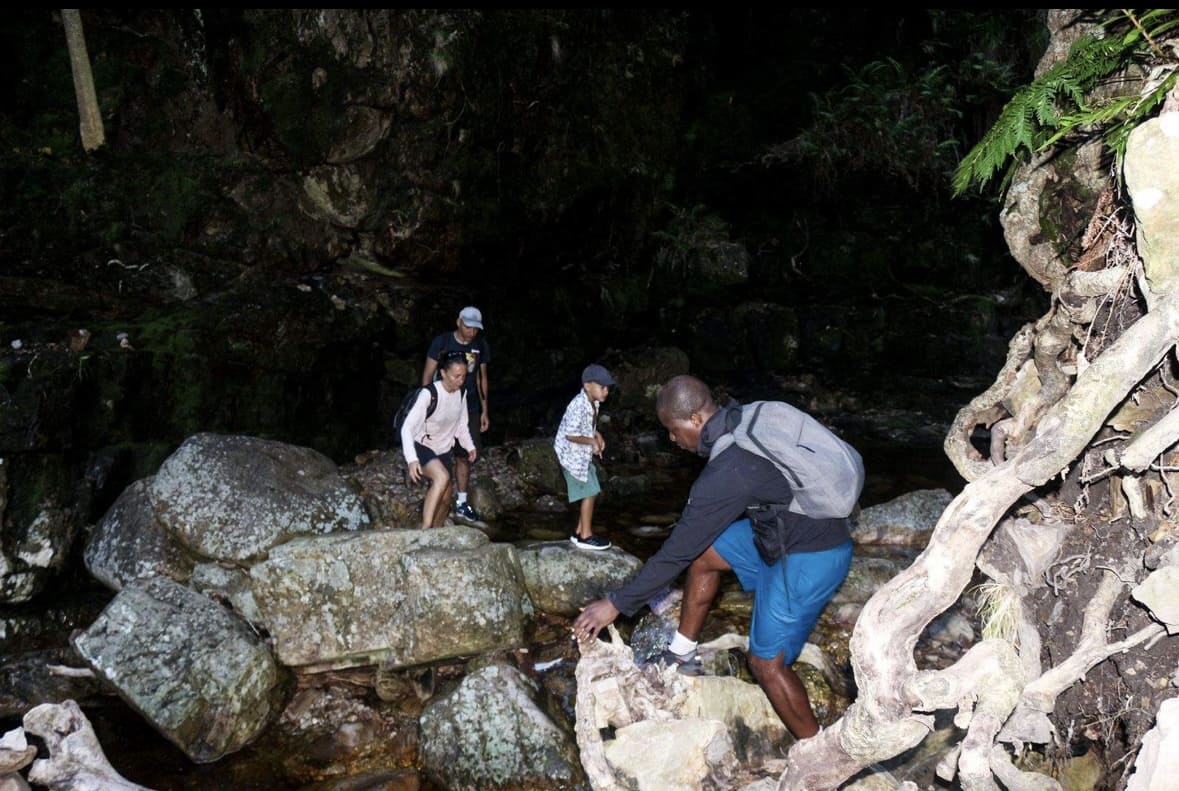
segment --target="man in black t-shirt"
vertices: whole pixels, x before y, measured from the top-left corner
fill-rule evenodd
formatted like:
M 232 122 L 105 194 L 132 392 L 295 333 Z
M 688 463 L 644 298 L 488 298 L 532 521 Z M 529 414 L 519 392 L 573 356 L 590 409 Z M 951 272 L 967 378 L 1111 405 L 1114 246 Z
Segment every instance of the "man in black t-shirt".
M 428 385 L 435 377 L 440 357 L 446 352 L 461 352 L 467 359 L 466 400 L 469 413 L 470 432 L 479 457 L 482 451 L 481 435 L 489 428 L 487 369 L 490 358 L 489 344 L 482 335 L 483 321 L 481 311 L 472 305 L 461 310 L 456 321 L 456 329 L 436 336 L 429 346 L 422 374 L 422 386 Z M 486 526 L 468 501 L 468 489 L 470 465 L 463 452 L 454 455 L 456 494 L 454 513 L 456 520 L 478 526 Z

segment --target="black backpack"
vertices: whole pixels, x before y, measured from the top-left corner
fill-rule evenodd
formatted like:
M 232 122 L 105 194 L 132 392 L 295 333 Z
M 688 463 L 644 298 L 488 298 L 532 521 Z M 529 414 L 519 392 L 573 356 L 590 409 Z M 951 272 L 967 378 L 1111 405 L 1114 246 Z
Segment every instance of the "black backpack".
M 430 400 L 426 415 L 427 419 L 436 411 L 438 396 L 435 381 L 425 386 L 414 388 L 407 393 L 393 418 L 393 443 L 397 445 L 400 441 L 401 430 L 409 413 L 415 404 L 421 390 L 429 390 Z

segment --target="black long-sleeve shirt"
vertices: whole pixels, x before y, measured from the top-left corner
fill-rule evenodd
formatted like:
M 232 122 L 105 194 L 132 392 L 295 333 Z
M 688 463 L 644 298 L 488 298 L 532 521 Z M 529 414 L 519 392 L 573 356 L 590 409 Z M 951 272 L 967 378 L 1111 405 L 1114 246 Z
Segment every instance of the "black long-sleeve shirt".
M 750 507 L 769 504 L 788 505 L 793 497 L 788 481 L 771 462 L 734 444 L 709 461 L 691 488 L 688 501 L 678 521 L 662 546 L 627 584 L 608 595 L 615 607 L 630 617 L 653 597 L 671 584 L 688 565 L 711 546 L 730 524 L 743 516 Z M 788 552 L 822 551 L 840 545 L 850 538 L 848 519 L 816 519 L 789 513 L 779 513 L 787 532 Z M 735 425 L 730 416 L 736 405 L 731 404 L 718 410 L 705 425 L 701 434 L 701 450 L 706 453 L 715 441 Z

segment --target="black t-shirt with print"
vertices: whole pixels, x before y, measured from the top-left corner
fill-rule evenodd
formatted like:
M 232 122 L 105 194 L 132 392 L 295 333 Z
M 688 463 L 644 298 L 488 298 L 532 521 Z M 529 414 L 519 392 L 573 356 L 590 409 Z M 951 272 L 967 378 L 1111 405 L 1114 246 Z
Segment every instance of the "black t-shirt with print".
M 444 352 L 456 351 L 465 354 L 467 362 L 467 376 L 465 384 L 468 408 L 471 413 L 482 413 L 482 404 L 479 392 L 479 374 L 480 366 L 490 364 L 490 351 L 488 343 L 481 333 L 468 345 L 458 341 L 452 331 L 434 337 L 428 350 L 428 356 L 437 362 Z

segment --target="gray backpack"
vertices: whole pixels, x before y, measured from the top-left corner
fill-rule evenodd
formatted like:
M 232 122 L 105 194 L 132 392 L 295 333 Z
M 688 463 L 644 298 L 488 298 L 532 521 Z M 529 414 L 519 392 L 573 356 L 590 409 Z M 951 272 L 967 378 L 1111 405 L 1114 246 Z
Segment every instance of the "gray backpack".
M 759 401 L 743 405 L 740 423 L 729 433 L 721 436 L 713 446 L 710 458 L 733 444 L 771 461 L 789 481 L 795 497 L 786 510 L 813 518 L 840 518 L 849 516 L 856 506 L 865 481 L 865 470 L 861 455 L 849 444 L 837 436 L 812 416 L 786 403 L 778 401 Z

